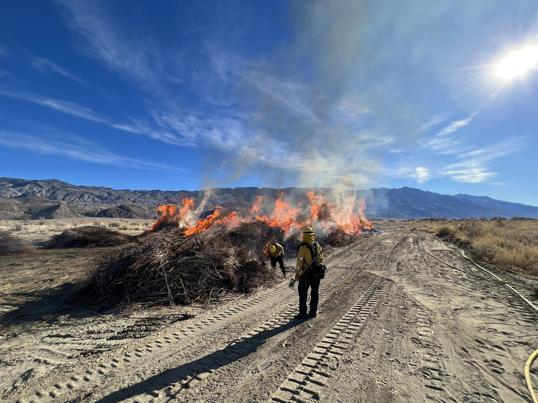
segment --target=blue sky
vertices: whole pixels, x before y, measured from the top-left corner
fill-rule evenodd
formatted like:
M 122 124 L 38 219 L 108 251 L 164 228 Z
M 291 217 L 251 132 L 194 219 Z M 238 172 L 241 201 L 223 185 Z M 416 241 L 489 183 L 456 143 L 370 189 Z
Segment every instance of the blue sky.
M 522 77 L 504 81 L 495 74 L 498 62 L 514 49 L 538 45 L 538 2 L 531 0 L 501 0 L 439 1 L 248 1 L 22 1 L 4 3 L 0 21 L 0 176 L 61 179 L 76 184 L 143 189 L 197 189 L 209 186 L 329 186 L 348 188 L 412 186 L 443 193 L 467 193 L 538 205 L 538 135 L 538 68 L 532 68 Z

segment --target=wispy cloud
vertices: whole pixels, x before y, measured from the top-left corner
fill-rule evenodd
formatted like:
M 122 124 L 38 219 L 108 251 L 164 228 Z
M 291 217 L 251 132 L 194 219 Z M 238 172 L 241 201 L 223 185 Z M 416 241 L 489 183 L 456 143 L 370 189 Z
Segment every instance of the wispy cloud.
M 176 135 L 184 138 L 187 144 L 194 146 L 210 147 L 227 155 L 233 155 L 241 160 L 253 162 L 279 169 L 296 169 L 301 162 L 298 153 L 288 149 L 286 144 L 269 138 L 265 139 L 257 133 L 247 133 L 240 118 L 223 116 L 211 118 L 192 115 L 182 116 L 176 113 L 165 113 L 153 110 L 152 115 L 163 131 L 176 133 Z M 263 152 L 259 151 L 263 148 Z
M 119 24 L 113 21 L 99 3 L 79 0 L 56 0 L 54 1 L 64 9 L 66 19 L 70 27 L 80 35 L 86 45 L 84 49 L 89 51 L 89 55 L 99 60 L 111 69 L 119 72 L 147 87 L 160 87 L 159 83 L 164 75 L 162 54 L 153 55 L 159 44 L 147 37 L 126 37 L 128 33 L 120 31 Z M 135 33 L 131 31 L 131 35 Z
M 461 138 L 462 137 L 455 138 L 452 134 L 468 126 L 479 112 L 475 111 L 463 119 L 455 120 L 451 122 L 432 136 L 427 137 L 420 141 L 420 146 L 429 150 L 435 153 L 446 155 L 458 155 L 470 149 L 472 147 L 467 146 Z M 433 127 L 441 122 L 441 115 L 438 115 L 425 125 L 426 126 Z
M 421 184 L 426 182 L 432 178 L 432 173 L 429 167 L 421 166 L 417 166 L 413 168 L 409 167 L 402 167 L 398 169 L 395 173 L 395 175 L 401 177 L 414 179 L 416 182 Z
M 40 57 L 33 57 L 31 62 L 33 67 L 41 71 L 51 71 L 65 77 L 70 79 L 80 84 L 87 86 L 86 81 L 54 62 L 50 60 Z
M 421 147 L 426 148 L 436 153 L 448 155 L 452 155 L 460 153 L 464 151 L 469 148 L 462 145 L 462 140 L 456 139 L 449 137 L 434 137 L 429 139 L 424 140 L 420 142 Z
M 475 111 L 465 118 L 460 120 L 457 120 L 453 121 L 436 134 L 436 136 L 445 136 L 453 133 L 469 125 L 478 113 L 479 112 Z
M 442 114 L 437 114 L 435 115 L 434 115 L 419 127 L 418 130 L 419 133 L 425 132 L 434 127 L 442 123 L 446 120 L 446 116 Z
M 127 168 L 142 169 L 160 169 L 185 170 L 172 166 L 120 156 L 105 149 L 99 144 L 74 136 L 50 137 L 46 137 L 17 132 L 13 132 L 0 130 L 0 145 L 11 148 L 23 149 L 42 154 L 56 155 L 75 160 L 93 163 Z
M 128 123 L 115 122 L 98 114 L 93 110 L 73 102 L 52 98 L 25 92 L 0 89 L 0 96 L 15 98 L 40 105 L 60 112 L 105 125 L 115 129 L 130 133 L 144 135 L 156 140 L 170 144 L 185 146 L 193 145 L 187 138 L 157 129 L 148 124 L 141 121 L 134 120 Z
M 447 176 L 457 182 L 470 183 L 479 183 L 484 182 L 496 176 L 498 173 L 487 169 L 484 167 L 476 166 L 471 163 L 466 164 L 452 164 L 447 166 L 442 172 L 443 176 Z
M 96 122 L 103 123 L 105 120 L 98 116 L 93 110 L 79 105 L 73 102 L 65 101 L 20 91 L 13 91 L 4 89 L 0 89 L 0 96 L 14 98 L 37 104 L 43 106 L 68 114 L 89 120 Z
M 510 154 L 518 150 L 521 143 L 521 139 L 514 139 L 487 146 L 481 148 L 477 148 L 467 152 L 461 153 L 457 158 L 461 160 L 447 165 L 439 171 L 440 176 L 446 176 L 457 182 L 472 183 L 479 183 L 484 182 L 496 176 L 498 173 L 488 168 L 488 163 L 494 160 Z

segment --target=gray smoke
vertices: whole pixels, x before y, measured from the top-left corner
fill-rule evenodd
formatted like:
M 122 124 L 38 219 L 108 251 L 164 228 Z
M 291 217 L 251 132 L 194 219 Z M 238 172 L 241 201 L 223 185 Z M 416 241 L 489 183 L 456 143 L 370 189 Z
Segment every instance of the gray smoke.
M 386 174 L 382 163 L 387 151 L 416 141 L 421 134 L 419 129 L 436 111 L 431 111 L 431 99 L 441 91 L 450 92 L 450 83 L 445 78 L 458 61 L 474 50 L 462 47 L 466 35 L 472 35 L 478 25 L 492 9 L 501 7 L 501 2 L 481 0 L 468 2 L 413 0 L 400 2 L 386 1 L 324 1 L 293 2 L 291 18 L 293 39 L 279 47 L 270 58 L 243 65 L 236 95 L 244 114 L 240 116 L 242 129 L 247 133 L 237 152 L 230 153 L 231 159 L 210 157 L 210 161 L 218 160 L 219 168 L 236 178 L 251 174 L 261 176 L 272 185 L 322 186 L 343 189 L 363 188 L 373 185 Z M 439 83 L 444 88 L 432 88 L 432 82 Z M 215 165 L 209 162 L 210 171 L 214 172 Z

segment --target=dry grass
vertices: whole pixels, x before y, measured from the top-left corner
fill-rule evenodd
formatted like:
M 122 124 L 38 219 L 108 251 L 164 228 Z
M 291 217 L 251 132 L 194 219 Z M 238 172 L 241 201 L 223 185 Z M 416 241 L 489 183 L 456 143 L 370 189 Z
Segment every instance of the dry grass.
M 468 242 L 470 251 L 474 258 L 482 260 L 504 268 L 517 269 L 528 274 L 538 275 L 538 220 L 473 220 L 451 221 L 419 221 L 417 225 L 443 238 L 447 238 L 453 241 Z
M 86 226 L 98 226 L 113 229 L 128 235 L 138 235 L 150 228 L 155 220 L 133 219 L 109 218 L 76 218 L 72 219 L 29 220 L 0 220 L 0 230 L 9 233 L 30 244 L 45 242 L 51 237 L 59 234 L 68 229 Z

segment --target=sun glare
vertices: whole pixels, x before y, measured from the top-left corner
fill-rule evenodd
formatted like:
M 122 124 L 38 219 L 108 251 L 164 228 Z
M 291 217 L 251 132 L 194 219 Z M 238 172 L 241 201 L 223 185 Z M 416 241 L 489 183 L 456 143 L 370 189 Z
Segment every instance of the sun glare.
M 527 46 L 511 52 L 499 61 L 495 66 L 495 73 L 497 77 L 503 80 L 511 80 L 518 77 L 523 77 L 533 70 L 538 69 L 538 46 Z

